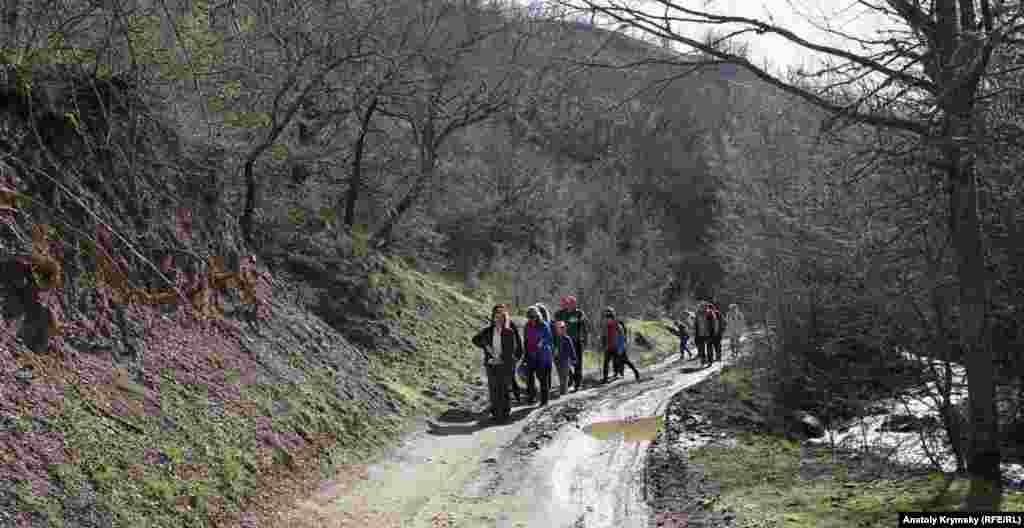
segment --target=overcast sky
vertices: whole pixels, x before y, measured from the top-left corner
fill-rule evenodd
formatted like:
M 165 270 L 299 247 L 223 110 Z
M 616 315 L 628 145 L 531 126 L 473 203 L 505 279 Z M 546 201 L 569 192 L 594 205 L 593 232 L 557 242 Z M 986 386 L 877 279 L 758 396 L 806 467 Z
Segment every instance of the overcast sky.
M 816 27 L 828 25 L 832 29 L 859 36 L 872 36 L 881 28 L 890 26 L 885 17 L 871 11 L 854 0 L 673 0 L 677 4 L 690 8 L 713 12 L 761 19 L 789 29 L 811 42 L 841 47 L 851 51 L 864 52 L 848 41 L 829 34 Z M 752 58 L 757 65 L 766 59 L 778 69 L 803 63 L 812 65 L 816 55 L 777 36 L 753 36 L 746 39 L 750 42 Z M 660 15 L 664 12 L 657 2 L 641 0 L 610 0 L 617 3 L 626 2 L 636 7 L 649 5 L 652 12 Z M 683 29 L 684 33 L 696 36 L 707 30 L 707 26 Z

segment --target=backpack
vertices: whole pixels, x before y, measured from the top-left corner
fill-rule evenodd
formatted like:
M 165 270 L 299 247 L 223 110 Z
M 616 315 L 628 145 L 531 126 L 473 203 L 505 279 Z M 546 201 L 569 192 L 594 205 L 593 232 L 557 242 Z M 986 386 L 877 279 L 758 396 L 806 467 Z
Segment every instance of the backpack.
M 621 321 L 617 321 L 617 325 L 619 330 L 616 337 L 616 349 L 618 354 L 621 355 L 625 353 L 626 349 L 626 345 L 628 342 L 628 330 L 625 325 Z
M 708 324 L 711 335 L 717 335 L 721 329 L 721 318 L 716 309 L 713 306 L 709 305 L 704 308 L 704 316 Z

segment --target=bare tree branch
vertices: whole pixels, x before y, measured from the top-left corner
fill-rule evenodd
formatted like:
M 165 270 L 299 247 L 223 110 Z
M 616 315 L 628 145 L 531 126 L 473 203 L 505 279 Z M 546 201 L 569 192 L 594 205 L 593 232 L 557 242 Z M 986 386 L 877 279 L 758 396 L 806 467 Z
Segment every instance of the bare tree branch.
M 808 101 L 815 105 L 848 119 L 920 134 L 927 134 L 929 129 L 926 125 L 916 121 L 886 114 L 860 112 L 853 108 L 839 105 L 810 90 L 795 86 L 768 72 L 763 68 L 756 66 L 746 58 L 717 48 L 695 39 L 652 24 L 648 19 L 650 15 L 628 8 L 607 8 L 596 0 L 581 0 L 595 10 L 605 14 L 621 24 L 687 45 L 719 60 L 740 65 L 765 82 L 785 92 Z M 884 70 L 889 70 L 879 65 L 875 65 Z

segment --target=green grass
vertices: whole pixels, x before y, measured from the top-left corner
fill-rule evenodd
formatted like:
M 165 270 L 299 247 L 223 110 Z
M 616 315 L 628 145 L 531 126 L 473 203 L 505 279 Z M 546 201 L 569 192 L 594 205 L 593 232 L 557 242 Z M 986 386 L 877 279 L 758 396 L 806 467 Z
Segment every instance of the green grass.
M 829 456 L 818 457 L 815 463 L 825 465 L 824 477 L 804 478 L 800 476 L 801 448 L 797 443 L 775 436 L 763 434 L 741 434 L 735 447 L 703 447 L 692 452 L 691 461 L 702 467 L 710 479 L 721 484 L 721 494 L 715 508 L 736 512 L 738 527 L 836 528 L 854 526 L 869 528 L 892 527 L 896 511 L 954 511 L 966 492 L 967 484 L 964 480 L 948 480 L 941 474 L 900 480 L 886 479 L 855 481 L 848 478 L 846 466 L 833 465 Z M 1006 494 L 1003 504 L 1003 511 L 1024 511 L 1024 492 Z
M 122 419 L 137 429 L 131 430 L 105 413 L 92 384 L 66 382 L 62 411 L 52 419 L 52 427 L 61 434 L 68 461 L 50 466 L 50 478 L 71 496 L 94 489 L 98 508 L 112 516 L 111 527 L 203 527 L 230 524 L 229 518 L 251 507 L 251 500 L 264 494 L 284 495 L 291 490 L 276 475 L 300 474 L 327 477 L 338 464 L 362 462 L 377 455 L 403 429 L 404 423 L 397 418 L 371 415 L 365 402 L 349 400 L 336 392 L 336 371 L 314 364 L 296 351 L 287 361 L 305 375 L 302 382 L 290 384 L 252 384 L 241 387 L 241 401 L 226 403 L 221 409 L 212 406 L 204 386 L 178 382 L 172 368 L 159 374 L 159 413 L 143 413 Z M 65 512 L 58 495 L 36 496 L 23 485 L 15 496 L 18 508 L 45 516 L 50 526 L 63 526 Z M 258 449 L 258 421 L 260 417 L 269 421 L 271 434 L 283 440 L 282 447 Z M 137 400 L 142 387 L 118 376 L 114 384 L 126 400 Z M 68 379 L 68 372 L 50 367 L 36 372 L 40 383 L 48 379 Z M 285 403 L 290 410 L 270 415 L 274 402 Z M 305 447 L 300 437 L 315 439 L 313 446 Z M 167 463 L 155 463 L 156 454 L 162 455 Z
M 625 323 L 630 334 L 629 357 L 638 368 L 643 368 L 663 360 L 667 357 L 678 353 L 678 338 L 667 330 L 673 323 L 669 320 L 652 320 L 626 319 Z M 600 371 L 603 367 L 604 353 L 596 349 L 600 347 L 600 328 L 595 327 L 590 348 L 584 354 L 583 366 L 585 371 L 593 369 Z M 633 340 L 637 334 L 642 334 L 648 339 L 654 342 L 655 346 L 651 349 L 647 349 L 636 344 Z
M 723 386 L 732 395 L 742 401 L 754 402 L 754 392 L 753 372 L 751 368 L 731 365 L 721 371 L 720 379 Z
M 637 334 L 642 334 L 649 340 L 654 342 L 654 348 L 649 350 L 639 346 L 634 342 L 630 343 L 630 350 L 632 358 L 638 367 L 650 365 L 674 354 L 678 354 L 679 346 L 679 339 L 667 330 L 673 324 L 671 320 L 666 319 L 660 320 L 649 320 L 627 319 L 625 322 L 630 333 L 631 341 Z
M 371 364 L 371 375 L 408 406 L 409 412 L 435 412 L 444 407 L 444 403 L 422 395 L 423 390 L 435 386 L 454 389 L 476 380 L 479 373 L 480 361 L 479 352 L 470 342 L 471 337 L 485 324 L 490 312 L 489 302 L 475 297 L 456 279 L 422 274 L 398 259 L 388 259 L 384 272 L 372 278 L 376 287 L 391 287 L 401 292 L 400 301 L 387 309 L 387 322 L 395 333 L 408 337 L 415 344 L 415 353 L 410 355 L 403 351 L 377 351 Z

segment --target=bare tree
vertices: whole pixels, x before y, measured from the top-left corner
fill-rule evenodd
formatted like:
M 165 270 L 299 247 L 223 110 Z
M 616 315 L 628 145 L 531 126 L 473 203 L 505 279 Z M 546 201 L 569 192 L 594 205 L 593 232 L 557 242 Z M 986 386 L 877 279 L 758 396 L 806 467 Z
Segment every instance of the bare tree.
M 258 201 L 259 187 L 254 168 L 256 163 L 279 139 L 286 130 L 295 123 L 302 112 L 320 101 L 324 93 L 330 93 L 333 83 L 344 81 L 339 77 L 345 67 L 365 61 L 376 54 L 375 39 L 377 32 L 383 23 L 382 10 L 373 7 L 330 4 L 315 13 L 306 8 L 290 17 L 269 17 L 266 28 L 252 44 L 262 53 L 266 62 L 262 67 L 264 79 L 279 78 L 266 101 L 256 100 L 255 108 L 265 108 L 265 119 L 255 142 L 243 157 L 243 171 L 246 189 L 245 202 L 240 220 L 241 229 L 246 240 L 252 241 L 254 215 Z M 329 109 L 321 120 L 321 124 L 352 109 L 343 106 Z M 283 75 L 279 70 L 281 63 L 287 64 L 288 68 Z
M 445 2 L 426 2 L 417 17 L 420 21 L 419 32 L 423 51 L 407 74 L 403 89 L 387 94 L 376 108 L 378 112 L 408 125 L 416 149 L 417 165 L 411 184 L 402 198 L 396 201 L 383 224 L 377 227 L 372 236 L 378 249 L 389 245 L 393 229 L 402 216 L 420 202 L 424 192 L 440 186 L 436 180 L 440 152 L 445 144 L 455 133 L 491 118 L 515 104 L 524 85 L 517 64 L 528 34 L 517 22 L 496 11 L 471 5 L 460 8 Z M 501 57 L 499 65 L 494 63 L 496 57 Z
M 652 0 L 644 10 L 620 0 L 567 0 L 573 7 L 595 13 L 627 28 L 686 46 L 716 59 L 738 63 L 764 82 L 833 113 L 835 118 L 864 123 L 914 136 L 932 152 L 932 159 L 943 178 L 949 203 L 947 214 L 956 261 L 956 274 L 959 285 L 959 342 L 968 371 L 971 441 L 968 463 L 971 484 L 966 506 L 970 510 L 997 510 L 1001 500 L 1000 455 L 993 383 L 994 366 L 988 315 L 992 279 L 986 269 L 982 241 L 975 156 L 978 143 L 986 140 L 986 132 L 974 116 L 991 94 L 986 78 L 1000 75 L 989 61 L 997 50 L 1019 44 L 1024 25 L 1024 10 L 1021 5 L 987 0 L 938 0 L 928 3 L 913 0 L 859 1 L 860 5 L 899 24 L 898 28 L 871 36 L 856 36 L 829 29 L 832 35 L 871 51 L 857 54 L 840 47 L 815 43 L 788 29 L 766 20 L 730 15 L 707 8 L 692 8 L 674 0 Z M 728 49 L 741 37 L 752 35 L 775 35 L 829 59 L 821 68 L 786 79 Z M 687 35 L 680 27 L 698 25 L 718 31 L 707 39 Z

